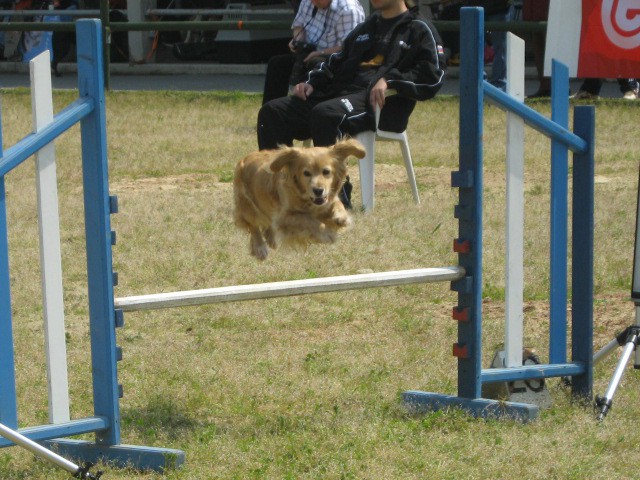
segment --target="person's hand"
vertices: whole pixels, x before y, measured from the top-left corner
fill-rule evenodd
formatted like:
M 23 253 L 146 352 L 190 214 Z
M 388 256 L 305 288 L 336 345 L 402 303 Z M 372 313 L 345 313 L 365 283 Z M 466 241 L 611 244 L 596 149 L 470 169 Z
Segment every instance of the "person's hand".
M 384 105 L 385 101 L 385 92 L 388 88 L 386 80 L 384 78 L 380 78 L 376 83 L 371 90 L 370 94 L 369 101 L 374 111 L 377 105 L 382 109 Z
M 294 90 L 293 94 L 303 100 L 306 100 L 312 93 L 314 89 L 312 85 L 302 82 L 297 84 L 294 88 Z
M 294 44 L 294 40 L 293 37 L 289 43 L 288 42 L 288 47 L 291 52 L 291 53 L 295 53 L 296 48 L 295 48 Z
M 311 52 L 304 58 L 304 62 L 306 63 L 311 61 L 315 58 L 323 55 L 322 51 L 321 51 L 316 50 Z

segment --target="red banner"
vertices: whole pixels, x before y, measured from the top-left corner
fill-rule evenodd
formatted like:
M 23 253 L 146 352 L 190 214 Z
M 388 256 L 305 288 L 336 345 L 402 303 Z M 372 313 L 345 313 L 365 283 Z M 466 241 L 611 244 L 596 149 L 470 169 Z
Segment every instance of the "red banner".
M 640 78 L 640 0 L 582 0 L 582 20 L 578 69 L 577 76 L 585 78 L 589 77 L 598 78 Z

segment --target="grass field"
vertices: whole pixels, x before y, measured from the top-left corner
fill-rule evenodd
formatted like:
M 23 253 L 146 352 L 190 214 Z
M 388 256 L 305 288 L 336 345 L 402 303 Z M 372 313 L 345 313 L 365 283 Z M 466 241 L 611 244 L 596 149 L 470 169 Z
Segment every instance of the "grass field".
M 400 406 L 400 393 L 410 389 L 456 394 L 456 363 L 450 352 L 457 326 L 449 317 L 456 298 L 447 284 L 430 284 L 125 314 L 125 327 L 116 333 L 125 358 L 117 365 L 125 396 L 121 399 L 123 443 L 176 448 L 186 451 L 185 467 L 164 474 L 107 468 L 104 479 L 234 479 L 257 478 L 312 479 L 377 479 L 640 478 L 632 456 L 640 438 L 634 427 L 640 405 L 638 373 L 629 368 L 615 397 L 613 409 L 603 424 L 598 424 L 591 409 L 574 403 L 558 379 L 547 381 L 554 403 L 532 423 L 473 419 L 456 410 L 411 417 Z M 110 189 L 119 198 L 120 212 L 111 219 L 119 241 L 113 250 L 114 268 L 119 274 L 118 296 L 390 270 L 455 265 L 457 256 L 450 250 L 458 229 L 453 214 L 458 192 L 450 187 L 450 174 L 458 164 L 458 98 L 444 97 L 417 106 L 409 131 L 422 203 L 414 206 L 397 145 L 380 144 L 376 164 L 376 210 L 371 216 L 354 211 L 355 227 L 330 246 L 313 246 L 306 251 L 277 251 L 261 264 L 248 255 L 248 236 L 233 226 L 231 181 L 235 162 L 255 147 L 255 123 L 260 97 L 223 93 L 112 92 L 107 94 Z M 634 320 L 633 304 L 629 301 L 638 172 L 640 102 L 600 101 L 597 108 L 595 256 L 595 350 Z M 45 375 L 34 166 L 29 162 L 6 177 L 20 427 L 47 423 L 47 388 Z M 67 334 L 73 419 L 92 415 L 79 132 L 77 126 L 57 142 Z M 525 341 L 546 362 L 548 336 L 549 141 L 529 129 L 526 149 L 525 284 Z M 486 366 L 504 339 L 504 112 L 487 106 L 484 129 L 485 157 L 483 356 Z M 31 130 L 29 94 L 24 90 L 2 90 L 2 140 L 6 149 Z M 65 479 L 64 473 L 16 448 L 0 450 L 0 479 Z M 604 393 L 617 360 L 617 353 L 595 367 L 595 393 Z M 56 111 L 76 98 L 74 92 L 56 91 Z M 357 165 L 351 162 L 355 202 L 359 205 Z M 548 101 L 530 105 L 549 116 Z

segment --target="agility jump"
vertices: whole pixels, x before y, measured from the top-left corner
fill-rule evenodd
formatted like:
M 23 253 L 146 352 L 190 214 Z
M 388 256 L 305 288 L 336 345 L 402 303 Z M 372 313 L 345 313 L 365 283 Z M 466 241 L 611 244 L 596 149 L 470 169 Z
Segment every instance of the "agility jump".
M 593 328 L 593 241 L 595 109 L 591 106 L 577 106 L 574 110 L 574 132 L 568 131 L 568 69 L 554 60 L 552 80 L 552 120 L 547 118 L 483 80 L 484 12 L 477 8 L 463 8 L 461 12 L 461 49 L 460 118 L 460 145 L 460 170 L 452 174 L 452 186 L 459 188 L 459 203 L 455 212 L 459 222 L 459 238 L 456 242 L 460 265 L 465 268 L 466 277 L 451 284 L 458 294 L 458 306 L 453 309 L 453 318 L 458 320 L 458 341 L 454 344 L 453 352 L 458 358 L 458 397 L 422 392 L 407 392 L 403 399 L 417 410 L 434 409 L 456 406 L 480 416 L 507 415 L 535 418 L 538 410 L 531 405 L 496 402 L 482 398 L 482 384 L 564 376 L 572 377 L 572 395 L 582 398 L 592 398 L 593 370 L 592 346 Z M 548 364 L 519 366 L 508 368 L 482 369 L 482 288 L 483 106 L 485 96 L 499 107 L 522 118 L 525 123 L 551 139 L 550 324 Z M 568 150 L 573 151 L 572 231 L 572 317 L 571 360 L 567 359 L 568 208 Z
M 117 201 L 108 193 L 104 91 L 101 48 L 102 40 L 98 20 L 78 21 L 78 63 L 80 99 L 58 115 L 50 126 L 27 137 L 6 152 L 0 160 L 0 175 L 4 175 L 76 123 L 82 123 L 83 172 L 93 375 L 94 417 L 21 429 L 21 433 L 34 440 L 46 440 L 60 452 L 87 461 L 101 460 L 158 471 L 184 462 L 184 451 L 121 444 L 119 402 L 122 390 L 117 381 L 117 363 L 120 353 L 115 341 L 115 329 L 123 325 L 123 311 L 210 303 L 437 281 L 450 281 L 452 289 L 458 293 L 458 303 L 453 309 L 453 316 L 458 322 L 458 337 L 452 351 L 458 359 L 458 396 L 412 391 L 404 393 L 404 400 L 410 408 L 418 410 L 459 406 L 478 416 L 503 415 L 525 419 L 536 418 L 538 410 L 535 405 L 501 402 L 480 397 L 482 384 L 487 383 L 564 376 L 573 377 L 573 391 L 576 396 L 591 397 L 592 382 L 593 146 L 594 130 L 593 107 L 577 107 L 575 111 L 575 133 L 568 131 L 568 100 L 559 94 L 552 97 L 553 119 L 549 120 L 482 81 L 483 11 L 471 7 L 462 11 L 462 72 L 460 107 L 460 130 L 468 134 L 460 139 L 460 167 L 452 176 L 452 186 L 459 189 L 459 203 L 454 211 L 459 223 L 459 236 L 453 243 L 460 260 L 458 266 L 240 286 L 114 299 L 111 249 L 116 240 L 110 226 L 110 215 L 117 212 Z M 552 138 L 551 324 L 549 364 L 485 370 L 481 369 L 482 296 L 482 109 L 485 95 L 502 108 L 522 117 L 525 123 Z M 3 300 L 0 327 L 0 421 L 15 429 L 17 422 L 10 302 Z M 574 151 L 573 186 L 573 218 L 573 316 L 572 359 L 566 359 L 567 243 L 567 149 Z M 6 213 L 3 208 L 0 213 L 0 299 L 9 299 L 8 252 L 6 238 Z M 554 92 L 565 92 L 568 81 L 566 69 L 557 64 L 554 73 Z M 95 442 L 70 440 L 64 437 L 93 432 L 97 435 Z M 13 444 L 0 441 L 0 447 Z
M 101 459 L 124 465 L 129 464 L 139 468 L 160 470 L 183 462 L 184 454 L 179 450 L 123 445 L 120 440 L 120 413 L 119 400 L 121 388 L 117 380 L 117 364 L 119 353 L 115 336 L 116 316 L 113 303 L 114 276 L 112 269 L 111 246 L 115 239 L 110 226 L 110 215 L 118 210 L 116 199 L 109 196 L 108 181 L 102 37 L 99 20 L 78 20 L 77 25 L 77 54 L 79 98 L 70 104 L 53 118 L 38 118 L 36 130 L 3 152 L 0 137 L 0 424 L 31 441 L 44 442 L 65 456 L 93 463 Z M 18 429 L 18 417 L 13 340 L 5 184 L 5 176 L 32 156 L 46 151 L 55 139 L 79 122 L 82 139 L 82 160 L 90 326 L 93 399 L 94 416 L 78 419 L 68 419 L 68 408 L 58 383 L 50 391 L 49 403 L 57 407 L 50 412 L 50 423 Z M 57 282 L 55 268 L 42 267 L 49 272 L 44 289 L 55 290 Z M 88 433 L 95 433 L 95 442 L 66 439 L 68 437 Z M 0 448 L 16 444 L 11 440 L 0 437 Z M 45 311 L 55 314 L 56 308 L 45 304 Z M 63 334 L 64 330 L 56 332 L 50 339 Z M 48 223 L 48 234 L 56 230 Z M 55 348 L 61 349 L 60 343 L 54 340 Z M 50 187 L 45 179 L 42 186 L 46 189 Z M 47 95 L 51 95 L 50 80 Z M 61 380 L 49 377 L 49 382 Z

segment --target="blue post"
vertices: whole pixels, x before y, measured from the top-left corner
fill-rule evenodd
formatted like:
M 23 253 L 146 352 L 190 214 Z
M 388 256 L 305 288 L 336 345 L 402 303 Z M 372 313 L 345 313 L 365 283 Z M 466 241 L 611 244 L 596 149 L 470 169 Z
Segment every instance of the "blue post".
M 96 431 L 96 443 L 58 438 L 48 443 L 61 453 L 92 462 L 102 460 L 124 466 L 131 466 L 142 469 L 163 470 L 180 466 L 184 461 L 184 452 L 172 449 L 120 444 L 120 421 L 119 398 L 122 392 L 117 379 L 117 362 L 119 358 L 119 348 L 116 344 L 115 326 L 121 326 L 121 320 L 117 320 L 114 305 L 114 276 L 112 268 L 112 233 L 110 223 L 110 215 L 118 210 L 115 198 L 109 196 L 106 123 L 102 46 L 102 35 L 99 21 L 94 19 L 77 21 L 78 69 L 79 92 L 81 97 L 93 99 L 93 111 L 81 120 L 86 246 L 94 404 L 94 416 L 106 419 L 107 427 Z
M 550 210 L 550 314 L 549 363 L 566 363 L 567 314 L 567 255 L 568 235 L 567 231 L 568 205 L 568 149 L 559 139 L 551 138 L 551 187 Z M 569 116 L 567 87 L 568 83 L 568 67 L 554 60 L 552 66 L 552 121 L 564 128 L 568 128 L 568 120 Z
M 119 389 L 117 380 L 116 359 L 115 316 L 113 304 L 113 278 L 110 239 L 111 234 L 108 183 L 103 63 L 101 54 L 102 38 L 99 21 L 94 20 L 78 22 L 77 29 L 78 35 L 86 40 L 78 44 L 78 77 L 80 97 L 91 97 L 95 101 L 93 112 L 81 121 L 87 264 L 92 360 L 93 369 L 94 415 L 106 417 L 109 421 L 109 429 L 97 435 L 97 443 L 112 445 L 120 443 Z M 93 52 L 99 53 L 94 57 Z
M 436 410 L 453 406 L 461 408 L 478 417 L 492 417 L 507 416 L 524 420 L 536 418 L 538 410 L 537 406 L 482 398 L 482 246 L 483 154 L 482 147 L 484 90 L 488 84 L 483 80 L 484 11 L 479 8 L 462 8 L 461 13 L 461 51 L 459 171 L 452 173 L 452 186 L 459 189 L 459 203 L 455 208 L 454 214 L 459 222 L 459 238 L 454 241 L 454 248 L 459 254 L 459 264 L 465 268 L 466 277 L 452 283 L 452 289 L 458 292 L 458 304 L 454 309 L 454 316 L 458 321 L 458 338 L 453 350 L 458 359 L 458 397 L 418 391 L 404 392 L 403 399 L 412 411 Z
M 457 216 L 459 223 L 459 242 L 470 241 L 468 253 L 459 253 L 459 264 L 465 268 L 467 275 L 455 288 L 458 292 L 458 310 L 468 308 L 468 322 L 458 322 L 458 340 L 457 347 L 466 355 L 458 356 L 458 396 L 473 399 L 481 397 L 481 380 L 482 292 L 482 245 L 483 191 L 483 153 L 482 146 L 483 124 L 483 73 L 484 59 L 483 55 L 484 35 L 484 10 L 475 8 L 463 11 L 464 20 L 466 27 L 461 29 L 461 55 L 459 133 L 459 174 L 470 183 L 454 182 L 454 186 L 459 187 L 459 199 L 458 212 L 467 212 Z
M 8 237 L 6 211 L 5 178 L 3 174 L 0 178 L 0 422 L 13 429 L 17 428 L 17 410 L 15 376 L 14 353 L 12 325 L 12 318 L 8 248 Z M 0 157 L 3 155 L 2 126 L 0 120 Z
M 572 241 L 573 246 L 572 269 L 572 361 L 586 365 L 584 373 L 573 377 L 572 390 L 574 396 L 590 401 L 593 396 L 593 273 L 594 224 L 595 120 L 595 106 L 577 106 L 574 111 L 574 132 L 588 142 L 586 151 L 574 154 L 573 165 L 573 190 Z

